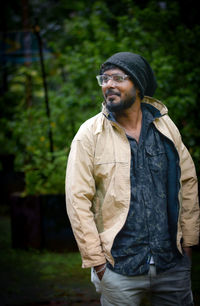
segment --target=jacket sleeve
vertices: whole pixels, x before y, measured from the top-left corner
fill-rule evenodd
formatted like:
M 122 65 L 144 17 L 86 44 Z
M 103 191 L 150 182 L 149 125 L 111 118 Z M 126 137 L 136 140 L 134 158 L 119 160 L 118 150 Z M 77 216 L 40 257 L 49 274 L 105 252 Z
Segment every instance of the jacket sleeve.
M 100 240 L 96 225 L 94 221 L 94 216 L 92 210 L 92 202 L 95 192 L 95 181 L 93 175 L 93 165 L 94 147 L 86 136 L 81 139 L 77 137 L 73 140 L 68 160 L 66 175 L 66 203 L 67 211 L 74 235 L 78 245 L 82 258 L 82 267 L 85 268 L 102 264 L 106 262 L 105 256 L 102 249 Z
M 198 189 L 198 185 L 195 167 L 192 159 L 187 149 L 179 137 L 180 142 L 179 147 L 181 173 L 182 195 L 182 204 L 180 218 L 180 223 L 183 236 L 183 240 L 182 247 L 188 247 L 193 245 L 197 245 L 199 240 L 199 212 Z

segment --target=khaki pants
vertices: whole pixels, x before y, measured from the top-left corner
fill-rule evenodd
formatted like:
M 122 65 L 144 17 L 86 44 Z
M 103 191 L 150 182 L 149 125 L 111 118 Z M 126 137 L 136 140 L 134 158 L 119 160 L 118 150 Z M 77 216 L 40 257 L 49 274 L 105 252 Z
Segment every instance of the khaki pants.
M 114 305 L 119 306 L 139 306 L 144 294 L 148 294 L 148 299 L 153 306 L 170 306 L 174 305 L 179 306 L 194 306 L 191 289 L 191 277 L 190 279 L 191 264 L 190 260 L 186 254 L 176 266 L 162 273 L 157 274 L 156 271 L 155 265 L 150 265 L 150 269 L 148 275 L 136 276 L 125 276 L 116 273 L 107 268 L 101 281 L 98 278 L 95 271 L 92 268 L 92 279 L 97 291 L 101 293 L 101 306 L 110 306 Z

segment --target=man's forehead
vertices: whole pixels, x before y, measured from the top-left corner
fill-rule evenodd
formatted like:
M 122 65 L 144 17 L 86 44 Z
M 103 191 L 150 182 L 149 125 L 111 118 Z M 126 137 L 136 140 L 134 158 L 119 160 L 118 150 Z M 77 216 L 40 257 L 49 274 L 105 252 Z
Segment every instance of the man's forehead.
M 125 74 L 124 71 L 118 68 L 113 68 L 115 69 L 109 69 L 103 72 L 105 73 L 102 73 L 108 75 L 119 74 Z

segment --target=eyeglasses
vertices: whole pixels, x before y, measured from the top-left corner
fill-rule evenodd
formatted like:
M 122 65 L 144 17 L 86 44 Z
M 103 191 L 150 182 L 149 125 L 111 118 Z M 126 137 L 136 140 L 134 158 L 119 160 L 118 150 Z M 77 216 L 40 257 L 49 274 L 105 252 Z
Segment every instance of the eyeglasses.
M 126 79 L 130 77 L 126 75 L 116 74 L 110 75 L 104 74 L 102 75 L 98 75 L 96 76 L 99 86 L 104 86 L 110 81 L 108 80 L 112 80 L 113 82 L 118 84 L 123 82 Z

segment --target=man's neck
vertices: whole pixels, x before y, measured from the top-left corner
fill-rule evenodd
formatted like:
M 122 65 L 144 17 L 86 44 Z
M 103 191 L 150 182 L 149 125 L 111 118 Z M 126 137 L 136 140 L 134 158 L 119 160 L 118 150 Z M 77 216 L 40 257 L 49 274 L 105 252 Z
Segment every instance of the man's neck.
M 123 127 L 127 135 L 128 135 L 136 139 L 138 143 L 141 130 L 142 122 L 142 117 L 141 102 L 140 100 L 136 100 L 135 102 L 130 108 L 119 113 L 115 113 L 115 117 L 117 122 Z

